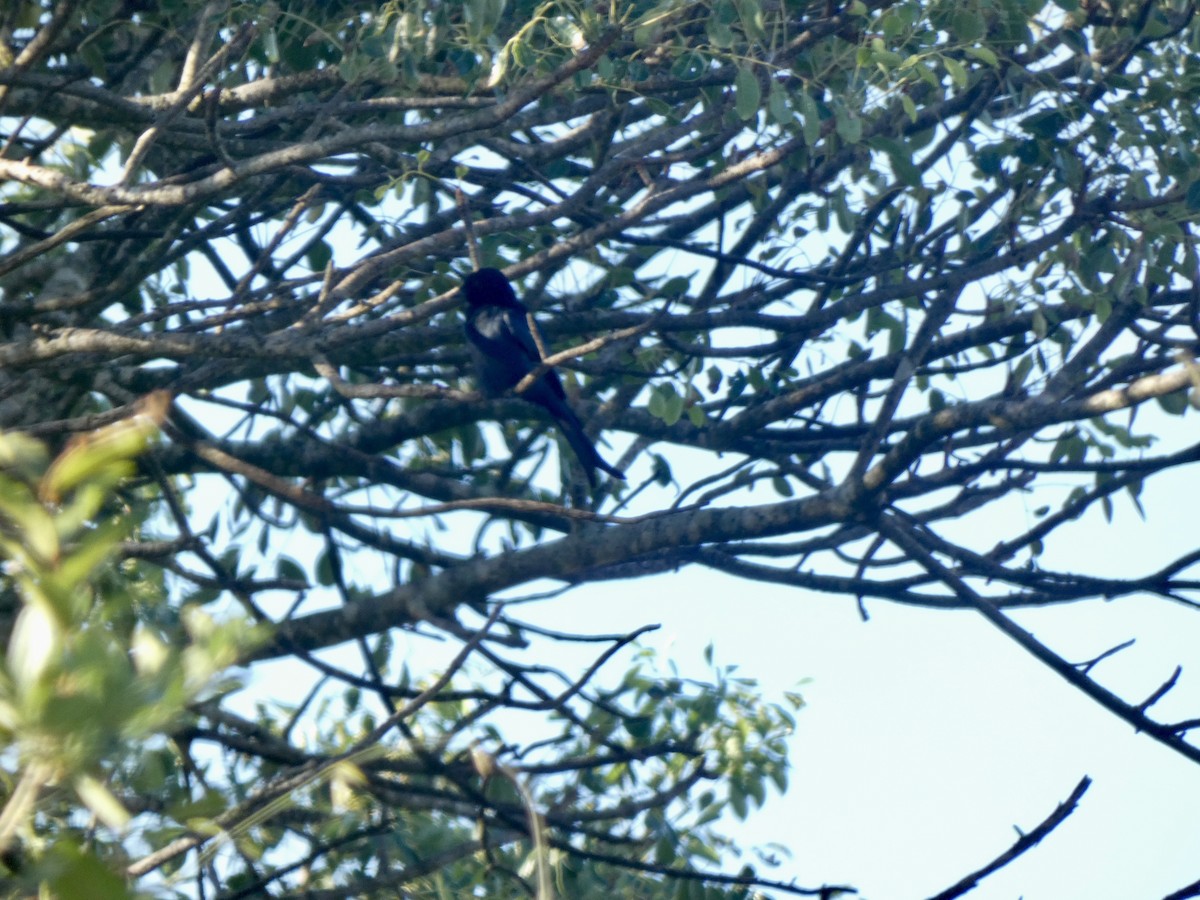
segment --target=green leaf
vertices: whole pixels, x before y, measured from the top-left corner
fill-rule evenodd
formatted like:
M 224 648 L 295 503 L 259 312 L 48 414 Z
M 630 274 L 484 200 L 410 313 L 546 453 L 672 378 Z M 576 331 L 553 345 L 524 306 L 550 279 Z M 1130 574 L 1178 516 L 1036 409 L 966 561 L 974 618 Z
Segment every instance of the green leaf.
M 740 66 L 734 82 L 735 94 L 735 111 L 740 119 L 747 120 L 753 117 L 758 110 L 761 99 L 761 87 L 757 78 L 749 67 Z
M 713 46 L 723 50 L 733 47 L 735 36 L 730 26 L 714 17 L 709 17 L 706 26 L 708 37 Z
M 969 47 L 965 48 L 965 52 L 989 66 L 995 68 L 998 64 L 998 58 L 994 52 L 988 47 L 981 46 L 977 47 Z
M 1185 202 L 1188 209 L 1192 211 L 1200 211 L 1200 177 L 1190 184 L 1186 191 Z
M 688 52 L 681 55 L 672 66 L 672 75 L 681 80 L 686 81 L 694 80 L 701 77 L 708 70 L 708 61 L 707 57 L 697 52 Z
M 44 471 L 48 461 L 48 455 L 44 446 L 38 441 L 18 432 L 6 433 L 0 432 L 0 470 L 33 481 Z
M 835 127 L 839 136 L 848 144 L 856 144 L 861 140 L 863 129 L 862 120 L 843 108 L 837 108 L 835 115 Z
M 279 62 L 280 58 L 278 38 L 278 34 L 274 28 L 270 28 L 262 35 L 262 46 L 263 52 L 269 63 L 276 64 Z
M 658 293 L 664 297 L 677 298 L 685 295 L 690 287 L 690 279 L 684 276 L 675 276 L 663 284 Z
M 93 573 L 116 552 L 119 541 L 128 534 L 130 523 L 122 520 L 117 520 L 103 523 L 94 527 L 83 536 L 71 553 L 59 562 L 57 577 L 70 586 L 80 585 L 92 577 Z
M 28 690 L 33 688 L 59 657 L 63 639 L 63 629 L 46 603 L 29 603 L 18 613 L 8 647 L 7 668 L 19 686 Z
M 306 581 L 307 577 L 303 568 L 296 562 L 290 558 L 285 556 L 278 557 L 276 565 L 276 571 L 279 578 L 302 582 Z
M 1059 110 L 1045 110 L 1026 117 L 1020 124 L 1025 131 L 1038 137 L 1046 139 L 1057 136 L 1060 131 L 1069 124 L 1070 120 L 1066 114 Z
M 1044 313 L 1040 308 L 1033 312 L 1031 319 L 1031 328 L 1036 337 L 1040 340 L 1046 337 L 1048 330 L 1048 324 L 1047 319 Z
M 322 551 L 317 558 L 315 573 L 318 584 L 328 587 L 334 585 L 334 579 L 333 564 L 330 555 L 327 551 Z
M 1020 358 L 1010 377 L 1008 386 L 1011 391 L 1019 391 L 1024 385 L 1033 367 L 1034 361 L 1032 356 L 1026 355 Z
M 1169 414 L 1178 416 L 1183 415 L 1188 407 L 1188 393 L 1185 388 L 1157 398 L 1160 407 Z
M 131 460 L 143 451 L 149 439 L 156 432 L 156 426 L 150 416 L 137 415 L 93 432 L 70 444 L 51 466 L 43 481 L 42 495 L 56 501 L 75 486 L 107 469 L 120 474 L 133 471 Z
M 633 739 L 638 742 L 644 742 L 652 735 L 653 731 L 654 719 L 650 716 L 641 716 L 633 715 L 625 718 L 623 724 L 624 728 Z
M 747 794 L 738 782 L 735 781 L 730 784 L 729 793 L 729 799 L 731 808 L 739 820 L 745 820 L 749 810 Z
M 959 61 L 951 57 L 943 57 L 942 61 L 954 85 L 961 89 L 968 87 L 969 79 L 966 70 Z
M 43 862 L 43 867 L 51 873 L 46 880 L 52 896 L 65 898 L 74 897 L 86 897 L 90 900 L 123 900 L 131 896 L 126 889 L 123 879 L 110 870 L 93 855 L 82 851 L 72 843 L 60 841 L 52 849 Z
M 666 412 L 666 407 L 664 398 L 660 391 L 656 389 L 651 392 L 647 405 L 647 411 L 653 416 L 661 420 L 665 418 Z
M 611 288 L 617 288 L 633 284 L 637 282 L 636 272 L 631 268 L 627 266 L 616 266 L 607 272 L 606 279 L 606 285 Z
M 30 496 L 27 489 L 0 476 L 0 511 L 11 523 L 20 538 L 4 548 L 9 556 L 20 561 L 25 568 L 35 570 L 55 560 L 59 553 L 59 539 L 55 521 L 47 511 Z
M 1143 487 L 1143 481 L 1139 480 L 1126 485 L 1126 489 L 1140 517 L 1144 522 L 1146 519 L 1146 513 L 1140 499 L 1140 495 Z
M 738 14 L 743 30 L 750 40 L 760 42 L 765 40 L 767 36 L 764 28 L 765 22 L 760 0 L 735 0 Z
M 887 139 L 883 144 L 883 148 L 887 154 L 892 168 L 898 180 L 912 187 L 919 187 L 922 182 L 921 171 L 913 162 L 909 148 L 897 141 Z
M 81 775 L 75 779 L 75 789 L 80 798 L 97 817 L 109 828 L 118 831 L 123 830 L 130 820 L 131 816 L 121 803 L 103 783 L 89 775 Z
M 950 14 L 950 29 L 956 39 L 965 43 L 972 43 L 983 37 L 986 32 L 985 24 L 982 17 L 976 10 L 959 7 Z
M 651 396 L 648 406 L 649 411 L 664 422 L 668 426 L 676 424 L 683 415 L 684 403 L 684 397 L 678 393 L 673 385 L 669 384 L 658 385 Z
M 332 258 L 333 252 L 331 247 L 325 240 L 321 240 L 314 243 L 308 250 L 306 256 L 309 265 L 314 272 L 323 272 Z
M 781 124 L 790 124 L 794 118 L 787 101 L 787 95 L 784 89 L 777 82 L 771 82 L 768 100 L 768 110 L 775 121 Z
M 802 121 L 803 136 L 806 144 L 810 147 L 814 146 L 819 140 L 821 136 L 821 124 L 818 106 L 806 90 L 799 93 L 799 104 Z

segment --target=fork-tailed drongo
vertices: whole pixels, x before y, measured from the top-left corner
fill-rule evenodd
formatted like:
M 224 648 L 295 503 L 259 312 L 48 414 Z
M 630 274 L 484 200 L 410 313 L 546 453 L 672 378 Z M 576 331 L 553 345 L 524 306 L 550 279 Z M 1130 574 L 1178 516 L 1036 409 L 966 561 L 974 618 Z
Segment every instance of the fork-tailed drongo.
M 527 309 L 518 299 L 508 279 L 497 269 L 485 268 L 468 275 L 462 286 L 469 306 L 465 328 L 480 388 L 487 396 L 499 396 L 516 386 L 523 377 L 540 365 L 541 358 L 527 320 Z M 584 469 L 591 484 L 595 486 L 597 468 L 618 479 L 624 479 L 623 473 L 602 459 L 587 436 L 578 417 L 568 404 L 563 386 L 556 372 L 551 368 L 519 396 L 544 408 L 552 415 Z

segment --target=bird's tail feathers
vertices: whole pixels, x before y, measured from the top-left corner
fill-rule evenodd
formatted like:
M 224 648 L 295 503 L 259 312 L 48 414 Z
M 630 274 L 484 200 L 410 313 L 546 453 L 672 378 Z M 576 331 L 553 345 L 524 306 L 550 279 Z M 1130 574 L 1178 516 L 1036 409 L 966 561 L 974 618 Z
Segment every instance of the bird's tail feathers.
M 584 468 L 590 484 L 595 488 L 596 482 L 596 468 L 617 479 L 625 480 L 624 473 L 601 458 L 592 441 L 588 438 L 578 417 L 564 404 L 565 413 L 556 416 L 563 434 L 574 453 Z

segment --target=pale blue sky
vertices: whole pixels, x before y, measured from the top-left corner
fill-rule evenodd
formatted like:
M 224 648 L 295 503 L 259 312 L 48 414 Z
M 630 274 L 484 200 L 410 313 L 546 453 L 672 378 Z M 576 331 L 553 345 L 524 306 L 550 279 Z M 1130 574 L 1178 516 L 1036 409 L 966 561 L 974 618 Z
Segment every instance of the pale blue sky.
M 810 887 L 822 881 L 854 884 L 871 900 L 929 897 L 990 860 L 1016 840 L 1015 827 L 1030 831 L 1068 795 L 1085 773 L 1094 779 L 1078 810 L 1045 841 L 971 894 L 980 900 L 1158 899 L 1200 877 L 1200 767 L 1131 729 L 1048 670 L 972 612 L 937 612 L 868 601 L 870 621 L 862 623 L 853 599 L 747 582 L 697 568 L 642 581 L 592 586 L 544 604 L 536 621 L 553 627 L 618 631 L 656 620 L 665 627 L 646 640 L 702 678 L 702 648 L 712 639 L 719 662 L 740 664 L 741 674 L 760 679 L 766 696 L 777 697 L 806 678 L 800 689 L 807 701 L 792 742 L 791 788 L 734 829 L 749 841 L 784 843 L 794 854 L 778 871 Z M 1143 597 L 1016 613 L 1015 618 L 1071 661 L 1084 660 L 1134 636 L 1137 644 L 1095 669 L 1099 681 L 1132 701 L 1146 697 L 1182 663 L 1181 684 L 1153 710 L 1167 721 L 1200 715 L 1200 652 L 1194 612 L 1155 598 Z M 1048 547 L 1046 560 L 1096 574 L 1145 572 L 1196 545 L 1190 510 L 1180 502 L 1197 476 L 1187 469 L 1145 488 L 1146 523 L 1122 502 L 1111 526 L 1098 513 L 1073 526 L 1074 539 Z M 1193 416 L 1168 423 L 1183 432 L 1195 428 Z

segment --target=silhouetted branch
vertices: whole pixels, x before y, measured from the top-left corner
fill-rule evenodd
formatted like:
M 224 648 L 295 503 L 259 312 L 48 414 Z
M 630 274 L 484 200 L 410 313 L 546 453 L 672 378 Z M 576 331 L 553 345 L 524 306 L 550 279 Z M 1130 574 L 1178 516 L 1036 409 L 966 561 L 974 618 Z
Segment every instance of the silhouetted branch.
M 930 898 L 930 900 L 952 900 L 973 890 L 983 879 L 1006 866 L 1037 845 L 1043 840 L 1073 813 L 1091 784 L 1091 778 L 1084 776 L 1066 800 L 1059 804 L 1053 812 L 1030 832 L 1025 833 L 1006 851 L 982 868 L 966 876 L 954 885 Z

